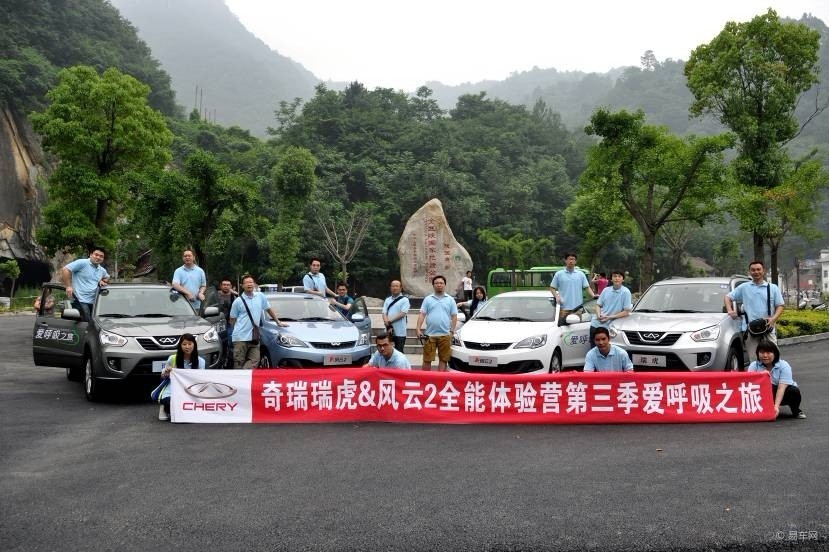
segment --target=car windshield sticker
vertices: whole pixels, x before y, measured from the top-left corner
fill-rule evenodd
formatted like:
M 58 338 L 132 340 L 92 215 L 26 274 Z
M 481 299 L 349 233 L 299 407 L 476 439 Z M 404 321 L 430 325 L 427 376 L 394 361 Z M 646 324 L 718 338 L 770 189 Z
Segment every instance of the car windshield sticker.
M 79 335 L 76 330 L 46 329 L 41 328 L 36 331 L 35 339 L 49 340 L 63 342 L 73 345 L 79 343 Z

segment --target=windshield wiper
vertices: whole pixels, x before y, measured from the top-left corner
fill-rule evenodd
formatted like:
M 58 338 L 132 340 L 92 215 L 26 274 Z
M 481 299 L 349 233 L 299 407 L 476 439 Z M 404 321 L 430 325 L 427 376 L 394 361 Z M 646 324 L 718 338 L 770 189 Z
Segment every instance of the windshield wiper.
M 113 313 L 110 313 L 106 314 L 99 314 L 96 316 L 102 317 L 123 318 L 128 318 L 133 317 L 135 316 L 129 314 Z
M 500 321 L 534 321 L 529 319 L 521 317 L 515 316 L 509 316 L 507 317 L 503 317 L 497 319 Z
M 697 310 L 683 309 L 670 309 L 672 310 L 667 310 L 662 312 L 669 313 L 698 313 L 702 312 Z
M 487 316 L 479 316 L 474 318 L 476 320 L 488 320 L 493 321 L 497 319 Z
M 329 318 L 319 317 L 307 317 L 299 319 L 299 321 L 330 321 L 330 319 Z
M 138 314 L 133 316 L 138 317 L 146 317 L 150 318 L 157 317 L 171 317 L 176 316 L 171 314 L 155 313 L 147 313 L 145 314 Z
M 655 313 L 662 312 L 662 311 L 651 309 L 646 309 L 642 308 L 644 309 L 636 309 L 635 312 L 651 313 Z

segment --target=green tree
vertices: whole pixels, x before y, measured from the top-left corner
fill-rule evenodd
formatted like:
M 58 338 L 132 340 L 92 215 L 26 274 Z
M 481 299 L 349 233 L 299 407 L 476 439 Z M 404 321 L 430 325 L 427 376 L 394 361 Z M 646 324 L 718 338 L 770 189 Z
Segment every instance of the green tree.
M 767 190 L 779 185 L 784 179 L 787 160 L 783 145 L 797 135 L 801 127 L 794 115 L 799 97 L 817 82 L 817 66 L 820 34 L 802 24 L 782 22 L 770 8 L 766 14 L 760 15 L 745 23 L 730 22 L 710 43 L 699 46 L 692 53 L 685 67 L 688 86 L 695 98 L 689 109 L 692 115 L 712 114 L 738 136 L 738 155 L 734 162 L 736 175 L 741 183 Z M 764 237 L 761 225 L 763 218 L 740 219 L 743 228 L 752 232 L 755 258 L 764 259 Z
M 641 232 L 644 242 L 641 286 L 645 288 L 652 283 L 655 242 L 658 232 L 668 223 L 687 220 L 701 223 L 717 209 L 716 200 L 724 183 L 722 152 L 734 143 L 729 135 L 681 139 L 669 134 L 665 128 L 645 125 L 643 112 L 631 113 L 623 110 L 613 113 L 601 108 L 595 111 L 585 132 L 603 138 L 589 153 L 587 169 L 582 176 L 582 187 L 578 195 L 604 193 L 608 203 L 618 200 L 630 214 Z
M 0 263 L 0 283 L 7 278 L 11 280 L 10 298 L 14 296 L 14 292 L 15 282 L 22 272 L 16 259 L 11 259 Z
M 491 251 L 491 257 L 497 266 L 509 268 L 514 270 L 528 268 L 532 260 L 550 256 L 553 244 L 549 238 L 526 236 L 520 233 L 514 234 L 507 238 L 487 227 L 478 231 L 478 236 L 481 241 Z M 513 280 L 512 285 L 516 288 L 517 282 Z
M 270 263 L 265 275 L 282 284 L 293 274 L 294 265 L 301 249 L 300 234 L 305 206 L 314 191 L 316 182 L 315 169 L 318 162 L 307 149 L 291 146 L 284 151 L 271 173 L 273 185 L 271 193 L 264 192 L 266 202 L 276 205 L 275 217 L 266 238 L 266 246 Z
M 170 160 L 169 147 L 173 139 L 161 115 L 147 104 L 149 87 L 111 67 L 101 75 L 91 67 L 78 66 L 61 71 L 59 84 L 47 94 L 50 104 L 45 111 L 31 115 L 32 126 L 42 135 L 44 148 L 56 155 L 61 165 L 48 182 L 49 207 L 45 210 L 41 243 L 55 250 L 99 244 L 111 247 L 118 237 L 114 223 L 129 207 L 129 196 L 125 178 L 132 173 L 161 168 Z

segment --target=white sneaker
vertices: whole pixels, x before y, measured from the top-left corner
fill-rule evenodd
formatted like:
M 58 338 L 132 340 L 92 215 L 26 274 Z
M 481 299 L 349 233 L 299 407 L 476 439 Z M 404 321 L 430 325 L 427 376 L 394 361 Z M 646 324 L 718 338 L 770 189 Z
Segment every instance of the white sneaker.
M 161 406 L 160 404 L 158 418 L 161 421 L 170 421 L 170 417 L 165 411 L 163 403 Z

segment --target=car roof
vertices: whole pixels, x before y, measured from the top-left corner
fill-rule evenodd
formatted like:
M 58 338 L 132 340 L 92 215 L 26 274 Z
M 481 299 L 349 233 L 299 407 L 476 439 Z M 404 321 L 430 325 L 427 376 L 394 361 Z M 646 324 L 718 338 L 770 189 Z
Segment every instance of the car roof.
M 735 275 L 734 276 L 724 277 L 674 277 L 656 282 L 652 285 L 688 284 L 702 284 L 706 283 L 711 284 L 729 284 L 736 280 L 750 280 L 751 278 L 747 276 Z

